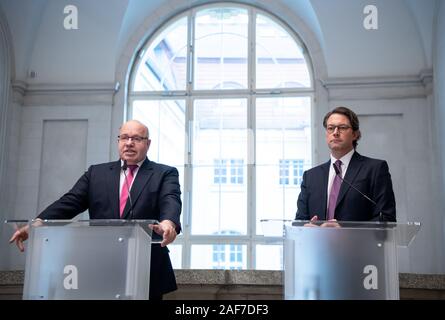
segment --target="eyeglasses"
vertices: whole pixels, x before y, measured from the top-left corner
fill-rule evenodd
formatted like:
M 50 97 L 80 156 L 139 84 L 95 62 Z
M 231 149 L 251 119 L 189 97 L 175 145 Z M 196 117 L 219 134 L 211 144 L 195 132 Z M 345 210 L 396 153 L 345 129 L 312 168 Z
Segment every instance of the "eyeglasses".
M 118 140 L 125 143 L 131 140 L 132 141 L 137 142 L 135 143 L 140 143 L 144 140 L 148 139 L 148 137 L 144 137 L 136 136 L 132 137 L 125 135 L 120 135 L 119 137 L 118 135 Z
M 326 131 L 330 134 L 334 133 L 336 128 L 339 131 L 337 132 L 342 133 L 353 127 L 346 125 L 339 125 L 337 126 L 333 125 L 329 125 L 326 127 Z

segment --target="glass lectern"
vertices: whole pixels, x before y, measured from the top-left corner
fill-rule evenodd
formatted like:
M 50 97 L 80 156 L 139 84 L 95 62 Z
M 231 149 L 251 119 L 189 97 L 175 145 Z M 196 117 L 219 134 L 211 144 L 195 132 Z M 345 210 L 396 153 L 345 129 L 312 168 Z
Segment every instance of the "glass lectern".
M 150 266 L 152 231 L 148 224 L 157 224 L 157 220 L 49 220 L 41 221 L 37 220 L 28 223 L 30 227 L 27 247 L 23 299 L 149 299 Z M 19 221 L 6 221 L 18 227 Z
M 264 235 L 279 237 L 279 233 L 284 234 L 284 297 L 289 300 L 326 299 L 399 299 L 399 278 L 397 258 L 397 246 L 408 246 L 420 228 L 420 223 L 416 222 L 401 223 L 379 222 L 339 222 L 328 227 L 323 225 L 327 221 L 318 221 L 308 226 L 309 221 L 289 220 L 263 220 Z

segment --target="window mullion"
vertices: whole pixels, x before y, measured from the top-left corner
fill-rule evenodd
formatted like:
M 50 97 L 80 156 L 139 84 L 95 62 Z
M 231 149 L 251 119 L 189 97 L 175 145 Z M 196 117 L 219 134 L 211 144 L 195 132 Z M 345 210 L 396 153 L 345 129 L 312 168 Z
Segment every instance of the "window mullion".
M 248 123 L 247 138 L 248 149 L 247 156 L 247 177 L 246 181 L 247 185 L 247 234 L 249 237 L 249 241 L 247 249 L 248 255 L 247 257 L 248 261 L 247 265 L 249 269 L 255 269 L 255 262 L 254 255 L 255 249 L 252 244 L 252 240 L 256 233 L 256 197 L 255 193 L 256 185 L 256 176 L 255 155 L 256 151 L 255 119 L 255 100 L 252 96 L 248 96 L 248 114 L 247 119 Z
M 184 237 L 182 255 L 182 267 L 186 269 L 190 268 L 191 263 L 190 259 L 191 255 L 191 243 L 190 239 L 191 233 L 191 225 L 192 191 L 193 174 L 192 157 L 192 144 L 193 108 L 193 101 L 191 97 L 186 97 L 186 104 L 185 128 L 186 132 L 185 143 L 187 149 L 185 153 L 184 178 L 184 202 L 183 211 L 184 219 L 183 217 L 184 226 L 183 231 Z
M 194 24 L 195 18 L 195 12 L 193 9 L 189 14 L 188 23 L 187 42 L 188 48 L 187 71 L 187 78 L 186 89 L 188 94 L 190 95 L 193 88 L 194 70 L 194 56 L 195 34 Z
M 182 255 L 182 268 L 189 269 L 191 265 L 191 246 L 192 244 L 190 240 L 191 232 L 191 224 L 192 214 L 191 210 L 192 206 L 192 193 L 193 173 L 192 158 L 193 142 L 192 138 L 193 126 L 193 99 L 191 99 L 193 87 L 193 76 L 194 54 L 193 50 L 194 46 L 194 10 L 190 10 L 188 17 L 187 40 L 188 48 L 186 84 L 186 121 L 185 125 L 186 135 L 185 143 L 187 148 L 185 157 L 184 182 L 184 187 L 185 191 L 183 212 L 184 216 L 184 237 Z
M 247 233 L 249 240 L 247 247 L 247 269 L 255 269 L 255 249 L 252 240 L 256 233 L 256 216 L 255 212 L 256 208 L 255 188 L 256 184 L 255 155 L 256 150 L 255 133 L 255 101 L 252 95 L 255 87 L 255 27 L 256 13 L 254 9 L 250 7 L 249 11 L 248 38 L 248 77 L 249 89 L 248 104 L 247 127 L 248 131 L 247 140 L 248 145 L 247 162 L 247 177 L 246 181 L 247 185 Z
M 248 35 L 248 84 L 249 92 L 252 93 L 255 91 L 256 83 L 255 74 L 256 76 L 256 50 L 255 52 L 256 44 L 255 46 L 256 40 L 256 30 L 255 26 L 256 16 L 256 12 L 252 7 L 249 11 Z

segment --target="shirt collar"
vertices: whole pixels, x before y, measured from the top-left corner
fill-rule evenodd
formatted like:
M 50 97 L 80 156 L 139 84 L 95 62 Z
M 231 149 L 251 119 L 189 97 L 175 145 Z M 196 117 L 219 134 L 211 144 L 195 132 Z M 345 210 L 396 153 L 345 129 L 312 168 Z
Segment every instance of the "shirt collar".
M 335 163 L 338 160 L 340 160 L 341 161 L 343 166 L 348 167 L 348 166 L 355 151 L 355 149 L 352 149 L 352 150 L 339 159 L 337 159 L 331 154 L 330 156 L 331 162 L 331 163 Z
M 145 160 L 144 158 L 143 160 L 137 163 L 138 167 L 139 168 L 140 168 Z M 123 165 L 123 161 L 121 158 L 120 163 L 121 161 L 121 168 Z

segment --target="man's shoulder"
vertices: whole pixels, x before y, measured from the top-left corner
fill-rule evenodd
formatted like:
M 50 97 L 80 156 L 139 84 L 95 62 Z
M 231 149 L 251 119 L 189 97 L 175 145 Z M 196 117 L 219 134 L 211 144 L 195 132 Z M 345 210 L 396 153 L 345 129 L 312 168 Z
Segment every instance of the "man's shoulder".
M 101 174 L 107 172 L 108 172 L 112 169 L 117 168 L 115 169 L 120 169 L 120 165 L 119 161 L 111 161 L 113 162 L 109 162 L 103 163 L 93 164 L 89 166 L 87 171 L 91 173 Z
M 361 155 L 362 154 L 356 153 L 357 156 L 356 157 L 358 160 L 370 165 L 381 165 L 382 163 L 386 163 L 386 160 L 374 158 L 369 157 Z
M 170 171 L 177 171 L 177 169 L 175 167 L 160 163 L 155 162 L 147 159 L 146 162 L 146 164 L 147 168 L 151 168 L 155 170 L 163 172 Z
M 386 160 L 379 159 L 361 155 L 357 152 L 356 151 L 352 159 L 355 159 L 355 161 L 359 161 L 363 163 L 368 166 L 376 166 L 378 167 L 387 162 Z M 306 174 L 311 175 L 327 172 L 329 170 L 330 160 L 328 160 L 328 161 L 313 167 L 307 170 L 306 169 Z
M 109 162 L 101 163 L 91 165 L 90 167 L 96 169 L 104 169 L 117 166 L 118 167 L 120 166 L 119 161 L 113 161 Z
M 306 174 L 312 175 L 315 174 L 322 172 L 328 171 L 329 167 L 329 161 L 328 161 L 311 168 L 307 170 L 306 169 Z
M 149 168 L 160 171 L 165 171 L 176 170 L 176 168 L 175 167 L 160 163 L 155 162 L 148 159 L 146 159 L 142 165 L 143 166 L 147 168 Z M 90 166 L 91 171 L 92 170 L 107 170 L 113 168 L 120 168 L 120 164 L 118 159 L 117 161 L 113 161 L 104 163 L 94 164 Z

